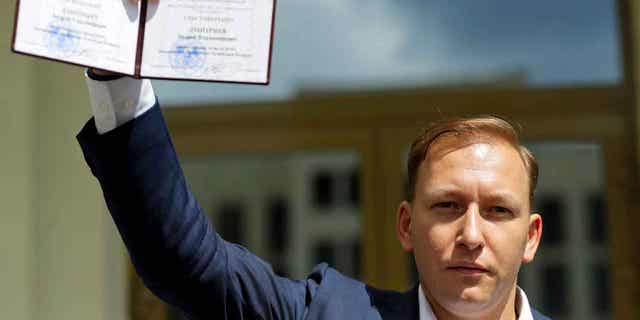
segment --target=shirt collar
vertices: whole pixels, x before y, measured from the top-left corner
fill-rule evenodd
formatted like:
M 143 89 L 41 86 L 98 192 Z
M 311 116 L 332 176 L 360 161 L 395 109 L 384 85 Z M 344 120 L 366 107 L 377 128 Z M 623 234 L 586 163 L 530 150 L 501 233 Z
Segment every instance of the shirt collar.
M 528 299 L 524 291 L 519 287 L 517 287 L 516 306 L 517 310 L 519 310 L 519 315 L 518 320 L 533 320 L 533 317 Z M 422 287 L 423 286 L 419 285 L 419 319 L 422 320 L 437 320 L 437 319 L 430 305 L 427 301 Z

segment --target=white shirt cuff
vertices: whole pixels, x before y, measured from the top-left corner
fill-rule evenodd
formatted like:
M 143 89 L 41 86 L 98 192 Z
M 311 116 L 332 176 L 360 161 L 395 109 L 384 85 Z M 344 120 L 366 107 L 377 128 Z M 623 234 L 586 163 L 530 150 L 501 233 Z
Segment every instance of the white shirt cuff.
M 88 87 L 91 100 L 91 105 L 96 127 L 99 134 L 102 134 L 112 130 L 125 123 L 141 115 L 155 105 L 156 99 L 150 80 L 146 79 L 143 80 L 126 77 L 109 81 L 98 81 L 90 79 L 85 73 L 85 79 Z

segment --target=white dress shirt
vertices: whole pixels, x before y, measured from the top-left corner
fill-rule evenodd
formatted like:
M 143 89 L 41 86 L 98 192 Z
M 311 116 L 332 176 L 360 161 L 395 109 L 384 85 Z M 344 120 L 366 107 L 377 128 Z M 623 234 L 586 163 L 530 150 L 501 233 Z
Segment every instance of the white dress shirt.
M 96 128 L 100 134 L 110 131 L 142 114 L 155 105 L 156 99 L 150 80 L 143 80 L 126 77 L 108 81 L 100 81 L 92 80 L 85 73 L 85 78 L 90 94 L 92 111 L 95 119 Z
M 101 134 L 108 132 L 146 112 L 155 104 L 156 98 L 153 89 L 149 80 L 142 80 L 125 77 L 119 79 L 107 81 L 99 81 L 93 80 L 86 76 L 86 82 L 89 89 L 91 104 L 97 130 Z M 518 320 L 533 320 L 527 296 L 518 286 L 517 291 L 516 307 L 519 312 Z M 420 320 L 437 320 L 430 305 L 426 299 L 421 284 L 419 287 L 419 308 Z
M 516 308 L 519 312 L 518 320 L 533 320 L 533 317 L 527 297 L 523 290 L 519 287 L 517 287 Z M 422 286 L 420 284 L 419 289 L 419 308 L 420 320 L 437 320 L 437 319 L 432 309 L 425 296 Z

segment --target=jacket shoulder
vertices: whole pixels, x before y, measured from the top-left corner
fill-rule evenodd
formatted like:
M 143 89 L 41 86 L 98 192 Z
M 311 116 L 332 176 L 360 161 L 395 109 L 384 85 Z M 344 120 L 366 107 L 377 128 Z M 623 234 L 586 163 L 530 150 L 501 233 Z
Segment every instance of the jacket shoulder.
M 544 315 L 538 311 L 532 308 L 531 309 L 531 310 L 533 317 L 534 320 L 551 320 L 551 318 Z
M 379 312 L 372 304 L 372 300 L 364 283 L 344 275 L 329 266 L 325 263 L 321 263 L 315 267 L 307 279 L 307 315 L 305 319 L 313 320 L 326 319 L 362 319 L 381 320 Z

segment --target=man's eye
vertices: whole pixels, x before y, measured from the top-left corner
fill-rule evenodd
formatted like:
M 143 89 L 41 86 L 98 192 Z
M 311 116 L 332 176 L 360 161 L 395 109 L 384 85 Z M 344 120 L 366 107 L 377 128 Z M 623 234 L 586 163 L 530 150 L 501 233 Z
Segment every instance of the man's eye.
M 512 211 L 507 208 L 500 206 L 495 206 L 490 209 L 490 212 L 494 213 L 503 214 L 507 214 L 512 213 L 510 212 Z
M 457 203 L 452 201 L 449 201 L 445 202 L 440 202 L 435 204 L 434 206 L 435 208 L 448 209 L 457 209 L 458 207 Z

